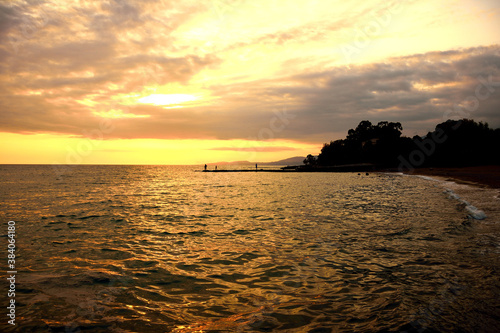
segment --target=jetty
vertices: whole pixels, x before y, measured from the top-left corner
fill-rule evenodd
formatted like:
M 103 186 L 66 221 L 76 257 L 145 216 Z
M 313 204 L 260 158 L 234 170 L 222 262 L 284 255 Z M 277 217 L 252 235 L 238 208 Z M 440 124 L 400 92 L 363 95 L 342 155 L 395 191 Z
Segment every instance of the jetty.
M 200 170 L 203 172 L 270 172 L 280 172 L 284 173 L 299 172 L 367 172 L 376 171 L 378 168 L 378 166 L 374 164 L 365 163 L 361 164 L 355 164 L 345 165 L 318 167 L 320 166 L 307 166 L 303 165 L 299 166 L 285 166 L 278 169 L 274 168 L 254 168 L 228 169 L 210 169 Z

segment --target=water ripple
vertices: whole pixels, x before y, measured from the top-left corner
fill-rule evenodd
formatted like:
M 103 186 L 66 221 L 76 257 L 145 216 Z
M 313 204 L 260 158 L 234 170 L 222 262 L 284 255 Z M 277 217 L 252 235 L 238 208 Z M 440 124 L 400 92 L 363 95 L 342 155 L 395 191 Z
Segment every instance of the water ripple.
M 110 332 L 207 332 L 224 331 L 343 332 L 493 331 L 499 324 L 497 310 L 500 306 L 500 284 L 498 280 L 500 245 L 494 209 L 485 220 L 469 219 L 470 212 L 429 180 L 387 175 L 360 177 L 354 174 L 323 174 L 237 173 L 217 174 L 195 173 L 187 167 L 83 166 L 60 182 L 43 167 L 30 168 L 31 179 L 25 176 L 22 168 L 10 169 L 3 166 L 4 179 L 15 180 L 23 197 L 3 194 L 0 208 L 19 221 L 19 264 L 23 269 L 16 291 L 19 318 L 24 330 Z M 488 200 L 498 201 L 492 194 Z

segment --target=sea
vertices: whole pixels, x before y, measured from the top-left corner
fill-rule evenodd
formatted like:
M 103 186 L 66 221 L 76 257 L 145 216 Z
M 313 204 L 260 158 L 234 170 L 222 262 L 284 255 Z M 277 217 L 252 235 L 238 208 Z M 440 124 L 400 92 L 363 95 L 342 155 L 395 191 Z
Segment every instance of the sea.
M 500 198 L 498 190 L 446 180 L 391 173 L 223 172 L 202 172 L 202 166 L 134 166 L 90 165 L 57 167 L 49 165 L 0 165 L 0 220 L 2 227 L 1 292 L 0 332 L 385 332 L 500 332 Z M 15 227 L 15 265 L 7 267 L 9 241 L 8 226 Z M 15 303 L 15 321 L 13 326 L 8 307 L 13 298 Z M 11 275 L 15 275 L 15 296 L 7 296 L 12 284 Z

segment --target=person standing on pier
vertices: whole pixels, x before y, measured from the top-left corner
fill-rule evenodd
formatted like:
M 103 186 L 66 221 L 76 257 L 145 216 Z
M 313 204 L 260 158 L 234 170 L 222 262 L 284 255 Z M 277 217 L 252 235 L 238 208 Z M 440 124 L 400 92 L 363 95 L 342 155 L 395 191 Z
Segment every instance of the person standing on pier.
M 255 165 L 256 170 L 257 172 L 258 165 L 257 167 L 257 162 Z
M 204 165 L 204 169 L 206 172 L 207 168 L 207 164 Z

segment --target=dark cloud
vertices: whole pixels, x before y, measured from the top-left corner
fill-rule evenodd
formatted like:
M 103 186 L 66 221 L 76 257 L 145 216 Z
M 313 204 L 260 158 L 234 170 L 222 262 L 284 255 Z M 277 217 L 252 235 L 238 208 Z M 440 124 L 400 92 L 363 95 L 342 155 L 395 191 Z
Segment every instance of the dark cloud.
M 335 132 L 342 128 L 346 130 L 353 127 L 362 119 L 399 121 L 410 128 L 415 128 L 415 122 L 431 119 L 434 123 L 446 120 L 446 115 L 459 116 L 448 112 L 466 99 L 475 96 L 477 86 L 484 80 L 491 76 L 493 82 L 500 82 L 500 48 L 496 46 L 470 49 L 431 53 L 391 59 L 384 63 L 346 68 L 335 68 L 329 71 L 294 76 L 293 81 L 293 88 L 279 88 L 277 94 L 289 93 L 302 102 L 303 107 L 296 110 L 297 120 L 282 134 L 290 135 L 293 130 L 297 136 L 306 137 L 315 133 Z M 500 84 L 486 100 L 482 100 L 475 111 L 464 111 L 464 115 L 476 119 L 489 121 L 492 126 L 500 127 L 500 112 L 494 114 L 493 109 L 500 110 Z
M 14 6 L 10 6 L 4 3 L 0 3 L 0 31 L 4 32 L 0 36 L 5 37 L 5 33 L 13 26 L 20 22 L 22 16 L 19 10 Z M 2 37 L 2 42 L 4 39 Z

